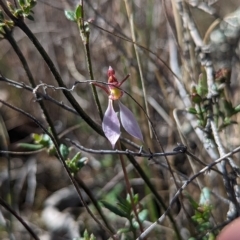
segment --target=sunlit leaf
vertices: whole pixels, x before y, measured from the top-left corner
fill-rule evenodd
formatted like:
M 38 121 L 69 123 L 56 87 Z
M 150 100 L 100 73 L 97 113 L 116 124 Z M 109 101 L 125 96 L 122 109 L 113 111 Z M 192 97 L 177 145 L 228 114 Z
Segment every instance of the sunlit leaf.
M 209 188 L 205 187 L 204 187 L 201 192 L 199 203 L 201 205 L 211 204 L 210 203 L 211 193 Z
M 143 138 L 141 130 L 132 112 L 125 106 L 119 101 L 120 115 L 120 117 L 122 125 L 127 132 L 131 135 L 143 141 Z
M 71 21 L 76 21 L 76 16 L 74 11 L 66 10 L 64 12 L 67 19 Z
M 147 219 L 148 211 L 147 209 L 144 209 L 140 212 L 139 212 L 138 216 L 140 221 L 142 222 L 146 220 Z

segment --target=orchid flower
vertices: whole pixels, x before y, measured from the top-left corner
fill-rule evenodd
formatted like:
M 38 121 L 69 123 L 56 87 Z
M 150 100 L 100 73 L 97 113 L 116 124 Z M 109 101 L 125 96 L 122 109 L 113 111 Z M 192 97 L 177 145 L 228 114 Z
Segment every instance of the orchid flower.
M 93 84 L 104 90 L 108 94 L 109 98 L 108 106 L 103 118 L 102 127 L 105 135 L 110 142 L 113 148 L 115 145 L 121 134 L 120 129 L 120 122 L 118 118 L 118 114 L 115 111 L 113 105 L 113 101 L 117 101 L 119 106 L 119 110 L 121 123 L 124 129 L 131 135 L 143 141 L 143 137 L 139 126 L 132 112 L 118 100 L 123 96 L 123 91 L 119 87 L 128 79 L 129 75 L 127 75 L 120 83 L 115 76 L 115 70 L 110 66 L 107 73 L 108 75 L 108 82 L 109 86 L 105 87 L 96 83 Z

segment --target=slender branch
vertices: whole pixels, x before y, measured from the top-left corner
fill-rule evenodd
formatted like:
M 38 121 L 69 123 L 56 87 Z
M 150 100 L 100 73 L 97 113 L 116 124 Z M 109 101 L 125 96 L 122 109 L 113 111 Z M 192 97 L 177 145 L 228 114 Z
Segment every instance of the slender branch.
M 229 157 L 233 156 L 235 153 L 240 152 L 240 147 L 237 147 L 232 151 L 219 158 L 207 166 L 202 169 L 196 174 L 189 178 L 176 193 L 172 199 L 167 209 L 161 217 L 148 228 L 144 231 L 144 233 L 139 236 L 138 240 L 144 239 L 154 228 L 157 224 L 161 224 L 170 211 L 172 207 L 172 206 L 177 199 L 178 197 L 185 188 L 195 179 L 201 175 L 208 171 L 215 165 L 219 163 L 224 160 L 225 160 Z
M 117 150 L 96 150 L 83 147 L 85 146 L 80 145 L 74 141 L 70 139 L 65 139 L 70 142 L 79 149 L 85 152 L 96 154 L 109 155 L 129 155 L 133 156 L 146 157 L 150 159 L 154 158 L 152 157 L 166 156 L 170 156 L 179 154 L 184 152 L 181 149 L 176 151 L 160 153 L 143 153 L 141 148 L 139 152 L 135 152 L 127 149 L 125 151 L 116 149 Z
M 67 165 L 65 161 L 62 157 L 60 150 L 59 151 L 58 145 L 55 139 L 49 131 L 45 128 L 43 126 L 35 117 L 19 108 L 8 103 L 0 99 L 0 102 L 5 105 L 14 110 L 19 112 L 23 114 L 34 121 L 50 138 L 52 141 L 55 147 L 56 151 L 58 157 L 62 163 L 67 173 L 67 174 L 75 188 L 81 201 L 83 200 L 83 198 L 80 190 L 77 183 L 73 177 L 69 169 L 68 169 Z M 114 237 L 112 232 L 111 229 L 106 228 L 93 214 L 88 207 L 87 210 L 88 212 L 94 220 L 106 231 L 110 234 L 110 236 Z M 103 213 L 99 212 L 100 216 L 102 216 L 102 214 Z M 83 189 L 85 188 L 83 185 Z M 84 206 L 84 202 L 82 202 L 83 204 Z M 98 209 L 97 206 L 96 208 Z M 105 219 L 104 217 L 103 220 Z
M 143 231 L 143 227 L 140 220 L 139 219 L 138 212 L 137 214 L 136 204 L 135 206 L 133 195 L 131 190 L 131 186 L 129 181 L 128 176 L 125 165 L 124 160 L 122 155 L 119 155 L 120 160 L 123 172 L 126 185 L 127 191 L 130 197 L 130 200 L 132 205 L 133 211 L 140 228 L 141 234 Z M 118 140 L 117 144 L 120 149 L 121 149 L 121 145 L 119 141 Z M 136 231 L 132 232 L 134 233 L 134 238 L 136 238 Z M 132 223 L 133 222 L 129 223 L 132 224 Z
M 25 71 L 32 86 L 32 87 L 36 87 L 36 84 L 30 69 L 26 60 L 21 50 L 18 46 L 15 40 L 12 36 L 12 32 L 11 32 L 5 27 L 4 29 L 5 33 L 4 35 L 11 45 L 16 53 L 22 64 Z M 60 145 L 60 142 L 58 138 L 57 133 L 55 129 L 54 125 L 50 116 L 43 102 L 41 101 L 40 100 L 39 104 L 41 108 L 47 122 L 49 126 L 58 145 Z
M 22 20 L 15 17 L 10 11 L 4 3 L 3 0 L 0 0 L 0 4 L 2 8 L 14 23 L 17 26 L 25 33 L 32 42 L 37 49 L 38 51 L 41 55 L 49 68 L 55 79 L 60 87 L 66 87 L 62 79 L 53 62 L 45 50 L 39 42 L 38 40 L 32 32 L 28 27 Z M 68 100 L 81 117 L 83 118 L 90 127 L 102 136 L 104 136 L 103 132 L 99 125 L 96 124 L 85 112 L 80 106 L 74 97 L 68 91 L 64 91 L 63 93 Z
M 34 239 L 39 240 L 40 240 L 40 239 L 27 223 L 26 223 L 22 217 L 18 215 L 19 214 L 10 207 L 12 206 L 9 206 L 0 196 L 0 205 L 2 206 L 13 215 L 17 218 L 29 233 Z
M 94 79 L 92 67 L 91 56 L 90 52 L 89 37 L 90 33 L 88 29 L 88 32 L 86 31 L 84 17 L 84 10 L 83 1 L 80 1 L 81 9 L 81 18 L 79 18 L 77 22 L 80 32 L 80 36 L 81 36 L 84 47 L 85 54 L 87 65 L 88 70 L 90 78 L 90 79 Z M 97 88 L 93 85 L 91 85 L 93 95 L 96 106 L 100 116 L 101 120 L 103 119 L 103 113 L 101 107 L 101 106 L 96 89 Z
M 17 88 L 22 88 L 35 94 L 36 100 L 38 101 L 45 100 L 50 101 L 66 110 L 73 113 L 74 114 L 78 115 L 78 113 L 75 109 L 70 107 L 66 105 L 62 102 L 60 102 L 56 100 L 47 94 L 46 94 L 39 92 L 34 92 L 34 88 L 33 88 L 30 86 L 23 83 L 20 83 L 2 76 L 0 76 L 0 81 L 2 81 L 8 83 L 8 84 L 13 86 Z M 1 72 L 0 74 L 1 75 Z

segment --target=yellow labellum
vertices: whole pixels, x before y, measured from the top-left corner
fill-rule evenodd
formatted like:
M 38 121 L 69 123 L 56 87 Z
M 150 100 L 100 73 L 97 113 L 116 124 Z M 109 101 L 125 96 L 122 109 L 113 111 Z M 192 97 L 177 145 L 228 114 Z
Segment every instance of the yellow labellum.
M 122 95 L 123 94 L 121 90 L 113 87 L 113 88 L 110 89 L 110 96 L 112 100 L 116 100 L 120 98 Z

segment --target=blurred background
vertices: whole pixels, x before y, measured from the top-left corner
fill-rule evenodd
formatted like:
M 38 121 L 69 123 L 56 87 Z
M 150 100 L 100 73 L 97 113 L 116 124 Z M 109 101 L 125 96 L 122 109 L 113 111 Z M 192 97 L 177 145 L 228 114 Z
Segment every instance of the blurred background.
M 182 1 L 158 1 L 154 0 L 114 1 L 110 0 L 92 1 L 84 1 L 84 21 L 89 21 L 90 35 L 90 50 L 94 80 L 107 82 L 107 68 L 112 65 L 120 82 L 129 73 L 130 77 L 122 87 L 147 111 L 165 152 L 171 151 L 176 147 L 178 142 L 182 143 L 204 163 L 209 164 L 214 160 L 206 150 L 206 145 L 211 148 L 205 127 L 201 141 L 196 133 L 197 120 L 185 110 L 195 105 L 192 101 L 187 107 L 184 97 L 191 99 L 192 87 L 198 84 L 200 73 L 204 74 L 200 51 L 183 21 L 180 13 L 187 11 L 190 17 L 187 21 L 192 21 L 199 33 L 208 56 L 212 60 L 214 72 L 224 70 L 229 73 L 227 81 L 227 94 L 223 96 L 236 107 L 239 103 L 239 51 L 240 19 L 239 0 L 185 1 L 183 10 L 178 9 Z M 19 147 L 19 143 L 33 143 L 32 133 L 43 134 L 42 129 L 28 117 L 4 105 L 0 105 L 1 121 L 1 149 L 22 153 L 16 154 L 2 154 L 0 162 L 0 181 L 1 197 L 5 200 L 12 196 L 12 206 L 28 223 L 41 239 L 80 239 L 86 229 L 98 239 L 108 239 L 109 235 L 99 227 L 82 205 L 61 163 L 55 156 L 50 156 L 45 150 L 29 153 L 23 148 Z M 64 14 L 64 10 L 74 10 L 79 1 L 39 0 L 33 10 L 34 21 L 26 19 L 25 22 L 51 58 L 67 87 L 71 88 L 76 81 L 90 80 L 88 72 L 83 43 L 76 23 L 68 20 Z M 211 189 L 211 213 L 208 219 L 212 228 L 217 227 L 226 221 L 226 215 L 229 210 L 229 204 L 221 175 L 212 171 L 194 180 L 173 205 L 171 211 L 183 239 L 195 238 L 202 239 L 207 230 L 199 231 L 197 223 L 190 218 L 196 214 L 191 199 L 199 202 L 203 187 Z M 101 155 L 82 152 L 81 157 L 88 157 L 88 163 L 76 174 L 76 179 L 84 182 L 96 198 L 116 202 L 117 197 L 127 197 L 121 166 L 117 155 Z M 174 179 L 169 171 L 170 166 L 180 187 L 189 177 L 197 173 L 204 166 L 197 162 L 187 159 L 185 153 L 168 157 L 169 167 L 163 157 L 153 159 L 135 158 L 155 187 L 167 206 L 177 190 Z M 71 145 L 65 138 L 73 140 L 88 148 L 99 150 L 111 149 L 110 143 L 91 129 L 81 117 L 50 101 L 42 100 L 63 143 L 70 147 Z M 47 65 L 30 40 L 20 28 L 15 27 L 11 33 L 26 59 L 36 84 L 43 83 L 58 86 Z M 0 78 L 0 98 L 32 115 L 46 127 L 48 127 L 41 109 L 34 93 L 16 85 L 7 83 Z M 144 227 L 148 226 L 163 214 L 164 210 L 156 202 L 150 191 L 131 163 L 126 160 L 129 179 L 134 192 L 138 194 L 141 204 L 148 212 Z M 12 46 L 5 38 L 0 40 L 0 73 L 3 77 L 25 85 L 30 85 L 22 64 Z M 125 94 L 120 100 L 134 113 L 143 133 L 144 144 L 133 138 L 124 131 L 121 136 L 152 152 L 163 152 L 158 142 L 151 135 L 147 119 L 142 110 Z M 0 213 L 0 239 L 31 239 L 23 226 L 2 207 Z M 72 94 L 83 109 L 97 124 L 101 125 L 101 121 L 95 105 L 90 84 L 77 84 Z M 239 146 L 239 115 L 235 114 L 231 119 L 231 124 L 218 133 L 227 151 Z M 167 217 L 162 225 L 155 228 L 148 239 L 177 239 L 171 224 Z M 61 90 L 39 88 L 39 92 L 45 93 L 59 102 L 71 107 Z M 103 207 L 104 212 L 115 229 L 125 226 L 125 220 Z M 108 97 L 103 91 L 97 89 L 100 102 L 104 113 L 108 103 Z M 72 145 L 70 153 L 70 159 L 79 151 Z M 239 167 L 239 153 L 232 159 Z M 8 231 L 9 221 L 13 221 L 12 228 L 12 236 Z M 137 151 L 133 144 L 126 144 L 128 149 Z M 126 235 L 120 239 L 133 239 L 131 235 Z M 89 204 L 89 200 L 83 191 L 84 200 Z M 98 216 L 91 204 L 89 205 L 93 212 Z M 180 84 L 185 91 L 182 95 Z

